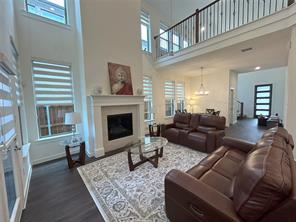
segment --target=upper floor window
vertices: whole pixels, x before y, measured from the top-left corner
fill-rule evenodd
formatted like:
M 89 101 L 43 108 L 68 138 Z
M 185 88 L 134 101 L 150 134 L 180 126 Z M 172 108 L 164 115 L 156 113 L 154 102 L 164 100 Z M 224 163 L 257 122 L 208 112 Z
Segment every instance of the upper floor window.
M 68 24 L 67 17 L 66 1 L 64 0 L 25 0 L 26 2 L 26 8 L 27 12 L 46 18 L 63 24 Z
M 150 22 L 150 18 L 149 14 L 143 11 L 141 11 L 141 46 L 143 51 L 151 52 L 151 31 Z
M 73 95 L 72 80 L 71 67 L 67 65 L 58 64 L 40 61 L 32 61 L 33 73 L 33 82 L 34 86 L 35 102 L 37 113 L 38 124 L 39 130 L 39 136 L 40 138 L 53 136 L 72 132 L 72 125 L 64 125 L 64 119 L 65 113 L 72 112 L 74 111 L 74 101 Z
M 169 37 L 168 32 L 165 32 L 166 29 L 167 31 L 168 27 L 169 26 L 164 25 L 166 24 L 160 23 L 160 49 L 166 52 L 168 52 L 169 46 Z
M 179 51 L 180 49 L 180 37 L 178 33 L 174 33 L 173 36 L 173 52 Z
M 152 79 L 150 76 L 146 76 L 146 74 L 143 78 L 143 93 L 145 97 L 144 100 L 144 117 L 145 121 L 152 121 L 153 119 L 153 101 L 152 84 Z

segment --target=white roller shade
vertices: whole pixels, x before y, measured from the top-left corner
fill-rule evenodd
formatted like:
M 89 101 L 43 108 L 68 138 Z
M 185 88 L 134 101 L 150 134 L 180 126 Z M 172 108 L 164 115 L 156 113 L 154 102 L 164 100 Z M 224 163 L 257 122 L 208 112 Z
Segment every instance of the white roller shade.
M 174 81 L 165 81 L 164 87 L 165 89 L 164 88 L 165 92 L 165 98 L 168 99 L 175 99 L 175 85 Z
M 143 81 L 143 93 L 145 96 L 145 100 L 152 100 L 152 78 L 149 76 L 144 76 Z
M 12 92 L 10 84 L 10 77 L 0 66 L 0 143 L 8 143 L 16 134 L 14 117 L 13 104 L 12 96 Z
M 44 62 L 34 61 L 32 62 L 33 74 L 33 79 L 35 95 L 35 99 L 36 105 L 50 105 L 73 104 L 73 95 L 72 80 L 71 67 L 67 65 L 56 64 Z
M 183 100 L 185 100 L 185 88 L 184 83 L 180 83 L 180 82 L 176 84 L 176 96 L 178 101 Z

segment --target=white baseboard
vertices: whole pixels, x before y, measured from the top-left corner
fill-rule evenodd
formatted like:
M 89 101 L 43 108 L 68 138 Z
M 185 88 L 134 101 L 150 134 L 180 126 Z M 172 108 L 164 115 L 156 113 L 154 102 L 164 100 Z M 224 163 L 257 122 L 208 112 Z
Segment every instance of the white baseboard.
M 37 159 L 33 160 L 32 163 L 33 166 L 39 164 L 53 160 L 61 158 L 66 156 L 65 152 L 60 152 L 62 153 L 58 153 L 50 156 L 44 157 Z M 79 147 L 75 148 L 71 151 L 71 154 L 75 154 L 79 153 Z

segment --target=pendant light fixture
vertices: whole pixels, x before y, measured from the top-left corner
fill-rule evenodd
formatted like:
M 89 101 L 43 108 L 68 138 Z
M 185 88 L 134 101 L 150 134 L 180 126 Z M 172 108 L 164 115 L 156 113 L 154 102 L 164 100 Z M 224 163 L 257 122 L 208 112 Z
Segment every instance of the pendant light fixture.
M 204 96 L 209 94 L 209 91 L 206 90 L 203 84 L 203 69 L 205 68 L 201 67 L 201 84 L 199 90 L 194 93 L 195 95 L 200 96 Z

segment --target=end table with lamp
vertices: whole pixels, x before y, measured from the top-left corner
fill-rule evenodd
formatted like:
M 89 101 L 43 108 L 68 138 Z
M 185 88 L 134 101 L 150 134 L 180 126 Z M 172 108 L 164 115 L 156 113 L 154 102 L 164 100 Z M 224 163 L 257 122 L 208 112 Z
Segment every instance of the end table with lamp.
M 63 145 L 65 145 L 65 150 L 69 169 L 73 168 L 77 163 L 83 165 L 85 164 L 85 142 L 78 136 L 80 135 L 75 135 L 76 129 L 76 125 L 82 122 L 81 121 L 80 113 L 76 112 L 71 112 L 73 113 L 65 113 L 65 125 L 72 125 L 72 136 L 70 140 L 67 140 L 63 141 Z M 79 147 L 79 157 L 77 160 L 73 160 L 71 154 L 70 149 L 77 148 L 75 147 Z

